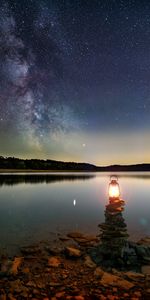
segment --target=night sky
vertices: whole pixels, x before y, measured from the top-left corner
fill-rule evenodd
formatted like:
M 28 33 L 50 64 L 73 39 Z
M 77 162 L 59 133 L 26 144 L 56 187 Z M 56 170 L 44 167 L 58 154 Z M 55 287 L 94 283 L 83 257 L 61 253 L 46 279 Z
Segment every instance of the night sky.
M 98 165 L 104 165 L 118 163 L 124 164 L 150 162 L 150 11 L 150 1 L 140 0 L 79 0 L 15 0 L 1 1 L 0 18 L 0 155 L 28 158 L 41 158 L 94 163 Z

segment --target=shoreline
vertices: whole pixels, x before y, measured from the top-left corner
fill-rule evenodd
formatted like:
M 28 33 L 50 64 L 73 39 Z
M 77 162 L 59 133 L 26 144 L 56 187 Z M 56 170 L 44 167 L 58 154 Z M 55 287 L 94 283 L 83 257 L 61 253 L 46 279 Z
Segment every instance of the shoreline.
M 30 169 L 26 170 L 18 169 L 7 169 L 9 170 L 4 169 L 0 169 L 0 174 L 11 173 L 26 173 L 24 174 L 33 173 L 68 173 L 66 172 L 71 173 L 93 173 L 97 172 L 97 171 L 77 170 L 36 170 Z
M 150 280 L 150 265 L 143 265 L 140 271 L 136 271 L 132 266 L 122 269 L 107 267 L 107 268 L 95 261 L 98 257 L 91 256 L 93 250 L 99 245 L 100 241 L 96 236 L 92 236 L 84 235 L 79 232 L 73 232 L 63 236 L 60 235 L 58 239 L 54 240 L 50 243 L 47 241 L 23 247 L 20 247 L 20 253 L 16 256 L 14 255 L 11 259 L 5 255 L 1 256 L 0 263 L 0 300 L 34 299 L 38 300 L 62 300 L 66 299 L 71 300 L 120 300 L 127 299 L 146 300 L 150 299 L 150 290 L 149 286 Z M 145 247 L 145 243 L 143 238 L 143 247 Z M 148 239 L 150 248 L 150 237 Z
M 141 170 L 137 171 L 132 171 L 128 170 L 124 171 L 125 170 L 119 171 L 103 171 L 97 170 L 93 171 L 89 170 L 57 170 L 53 169 L 49 170 L 43 170 L 27 169 L 28 170 L 20 169 L 0 169 L 0 174 L 11 173 L 26 173 L 24 174 L 33 173 L 109 173 L 109 174 L 113 173 L 117 174 L 118 173 L 150 173 L 150 171 L 145 171 Z

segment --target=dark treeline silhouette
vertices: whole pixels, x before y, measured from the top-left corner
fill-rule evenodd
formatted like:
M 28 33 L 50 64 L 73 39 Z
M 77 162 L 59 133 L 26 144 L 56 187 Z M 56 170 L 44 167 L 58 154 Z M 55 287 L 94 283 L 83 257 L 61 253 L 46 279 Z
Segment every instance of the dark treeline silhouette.
M 79 170 L 88 171 L 95 171 L 95 166 L 90 164 L 82 163 L 67 162 L 51 160 L 30 159 L 20 159 L 12 157 L 7 157 L 5 158 L 1 156 L 0 159 L 0 169 L 8 169 L 31 170 L 74 170 L 81 171 Z
M 97 167 L 95 168 L 99 171 L 101 171 L 106 172 L 104 171 L 110 172 L 108 171 L 113 172 L 131 172 L 129 171 L 134 172 L 141 171 L 145 172 L 146 171 L 150 171 L 150 164 L 143 163 L 143 164 L 126 165 L 114 165 L 103 167 Z
M 13 157 L 4 157 L 0 156 L 0 169 L 4 169 L 25 170 L 55 170 L 64 171 L 62 170 L 69 171 L 100 171 L 105 172 L 109 171 L 111 172 L 132 171 L 150 171 L 150 164 L 146 164 L 126 165 L 118 165 L 104 166 L 104 167 L 92 165 L 93 164 L 83 163 L 67 162 L 52 160 L 29 159 L 21 159 Z

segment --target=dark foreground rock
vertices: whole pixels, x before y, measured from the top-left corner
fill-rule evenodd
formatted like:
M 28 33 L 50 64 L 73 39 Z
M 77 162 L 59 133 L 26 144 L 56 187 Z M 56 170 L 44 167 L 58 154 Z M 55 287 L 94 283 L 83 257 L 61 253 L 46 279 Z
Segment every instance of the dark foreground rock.
M 70 236 L 70 242 L 67 241 L 67 246 L 63 241 L 56 247 L 55 245 L 41 244 L 37 246 L 32 246 L 22 250 L 20 257 L 9 258 L 3 255 L 0 261 L 0 300 L 22 300 L 26 299 L 37 300 L 50 300 L 65 299 L 88 300 L 92 299 L 111 300 L 131 299 L 132 300 L 143 299 L 150 300 L 150 265 L 147 263 L 142 264 L 139 272 L 135 272 L 135 270 L 131 268 L 130 270 L 121 270 L 113 268 L 106 268 L 96 262 L 90 254 L 91 249 L 96 249 L 95 243 L 97 242 L 97 238 L 92 237 L 90 239 L 83 235 L 77 236 L 77 234 Z M 148 240 L 147 239 L 146 244 L 141 242 L 137 244 L 137 246 L 144 247 L 149 247 Z M 78 237 L 89 241 L 84 244 L 84 243 L 77 242 Z M 72 245 L 72 240 L 76 239 L 76 245 Z M 57 252 L 53 250 L 57 248 Z

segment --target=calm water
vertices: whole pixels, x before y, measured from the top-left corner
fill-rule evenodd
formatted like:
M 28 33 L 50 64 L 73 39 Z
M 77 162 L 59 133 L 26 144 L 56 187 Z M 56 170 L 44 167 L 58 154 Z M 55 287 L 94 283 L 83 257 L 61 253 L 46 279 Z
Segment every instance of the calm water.
M 108 200 L 107 192 L 110 174 L 106 173 L 77 173 L 73 174 L 61 173 L 55 174 L 28 174 L 0 175 L 0 248 L 5 248 L 9 252 L 21 245 L 28 244 L 42 240 L 49 240 L 58 233 L 65 233 L 69 231 L 74 231 L 79 230 L 88 233 L 98 233 L 98 224 L 104 221 L 104 210 Z M 123 213 L 128 229 L 130 236 L 134 240 L 146 235 L 150 235 L 150 173 L 120 173 L 119 180 L 122 198 L 126 201 L 125 211 Z

